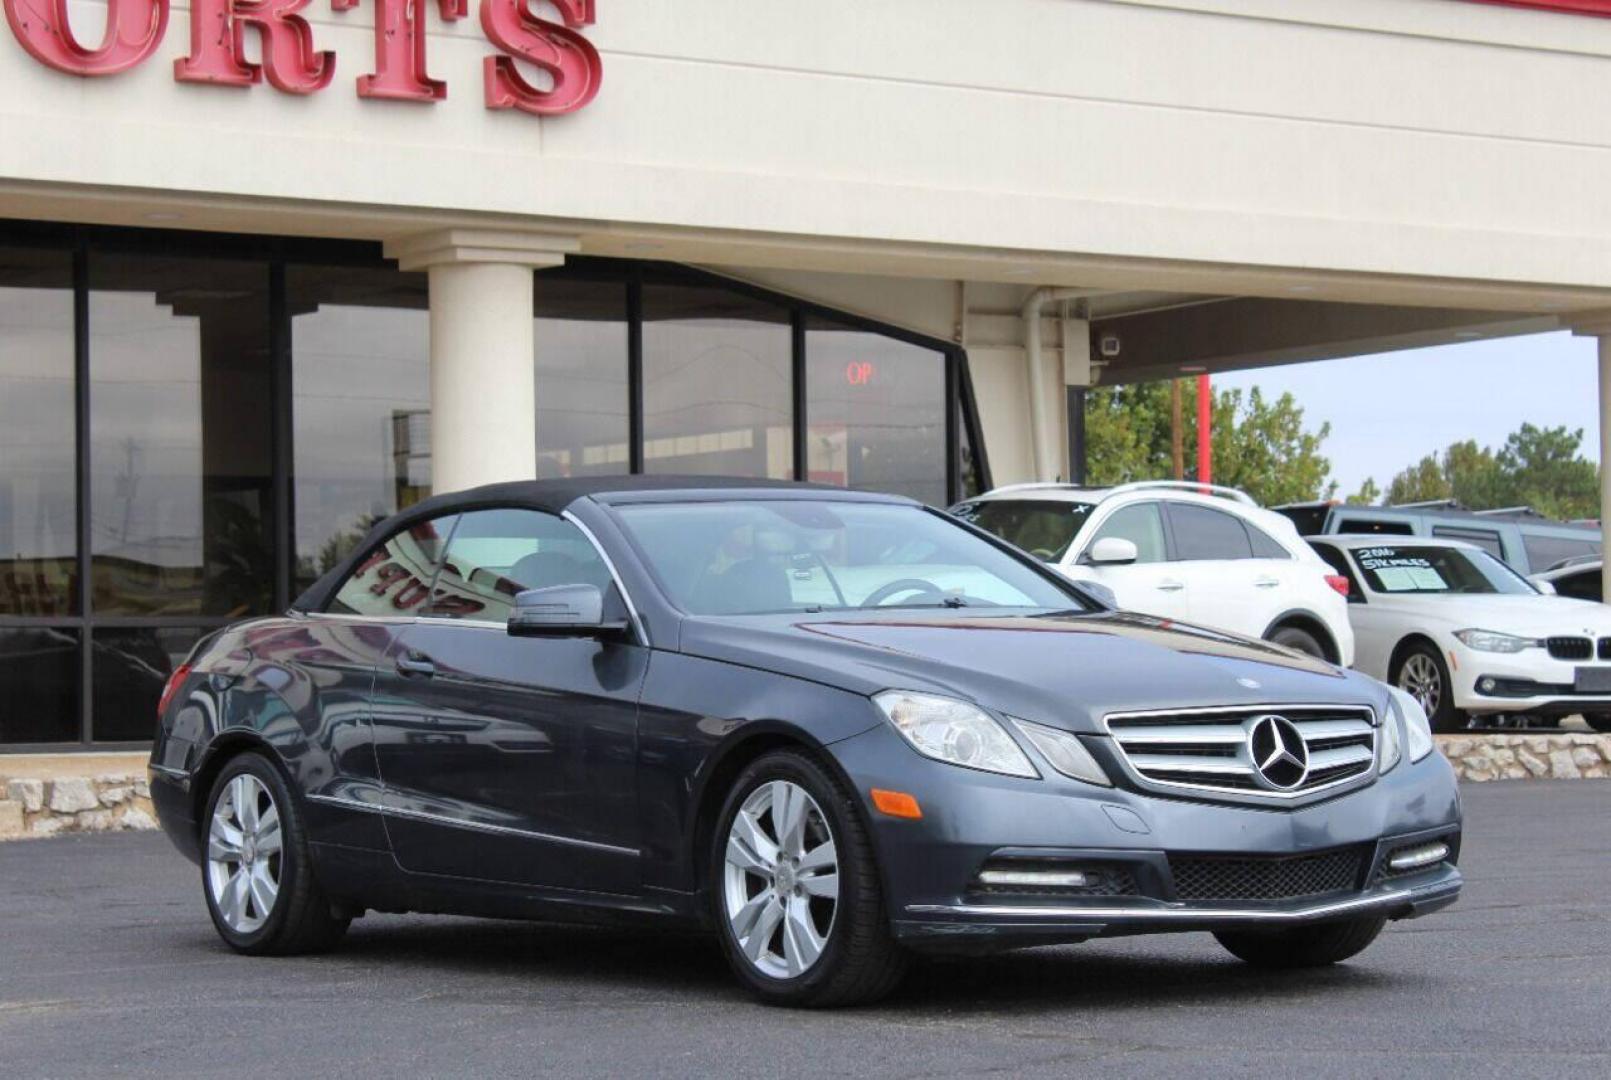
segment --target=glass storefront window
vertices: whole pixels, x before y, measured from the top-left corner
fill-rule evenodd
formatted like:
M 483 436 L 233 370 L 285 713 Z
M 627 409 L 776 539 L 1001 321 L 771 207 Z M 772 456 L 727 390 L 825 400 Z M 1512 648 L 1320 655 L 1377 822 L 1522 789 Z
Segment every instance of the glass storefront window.
M 75 742 L 80 738 L 80 677 L 79 630 L 54 627 L 0 627 L 0 745 L 11 744 Z
M 183 661 L 204 631 L 193 627 L 145 627 L 137 628 L 94 628 L 91 633 L 93 682 L 91 696 L 95 740 L 103 742 L 139 742 L 153 739 L 161 690 L 173 669 Z
M 820 483 L 907 495 L 938 507 L 948 503 L 946 448 L 946 359 L 944 353 L 814 317 L 806 325 L 808 449 L 808 479 Z
M 643 288 L 643 349 L 645 429 L 644 470 L 649 473 L 673 473 L 790 479 L 793 475 L 792 334 L 789 310 L 714 286 L 650 285 Z
M 426 275 L 379 268 L 340 268 L 291 265 L 286 270 L 286 290 L 291 326 L 292 354 L 294 515 L 296 544 L 293 592 L 299 592 L 348 554 L 373 523 L 428 496 L 431 492 L 428 291 Z
M 268 264 L 145 255 L 91 255 L 89 308 L 92 584 L 91 613 L 147 616 L 206 615 L 237 617 L 270 611 L 273 579 Z
M 540 274 L 536 278 L 535 327 L 537 470 L 538 478 L 622 474 L 630 471 L 627 294 L 624 282 L 575 281 Z
M 73 296 L 71 255 L 64 251 L 0 248 L 0 615 L 55 616 L 76 614 L 77 602 Z

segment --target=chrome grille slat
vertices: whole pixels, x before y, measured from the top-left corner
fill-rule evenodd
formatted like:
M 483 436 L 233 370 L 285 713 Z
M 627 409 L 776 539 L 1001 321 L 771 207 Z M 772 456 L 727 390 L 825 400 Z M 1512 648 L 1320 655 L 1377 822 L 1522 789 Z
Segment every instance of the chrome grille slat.
M 1370 782 L 1375 773 L 1376 735 L 1375 714 L 1367 707 L 1293 705 L 1285 706 L 1217 708 L 1141 714 L 1111 714 L 1103 719 L 1122 761 L 1143 787 L 1221 794 L 1241 800 L 1250 796 L 1289 800 Z M 1277 716 L 1289 722 L 1287 739 L 1301 738 L 1309 767 L 1301 782 L 1290 790 L 1277 787 L 1260 773 L 1252 757 L 1250 733 L 1260 717 Z

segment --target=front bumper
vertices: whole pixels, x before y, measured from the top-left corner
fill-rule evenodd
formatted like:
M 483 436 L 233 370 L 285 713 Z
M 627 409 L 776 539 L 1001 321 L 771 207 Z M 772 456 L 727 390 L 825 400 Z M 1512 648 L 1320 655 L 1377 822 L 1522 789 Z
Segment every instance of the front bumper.
M 891 730 L 883 727 L 833 745 L 835 756 L 862 797 L 873 787 L 910 792 L 922 807 L 922 820 L 895 820 L 867 810 L 878 852 L 893 931 L 907 945 L 937 951 L 970 951 L 1078 941 L 1100 936 L 1286 926 L 1377 916 L 1398 919 L 1427 914 L 1455 901 L 1462 885 L 1458 862 L 1461 816 L 1453 770 L 1440 754 L 1400 766 L 1364 787 L 1298 805 L 1252 805 L 1165 795 L 1124 787 L 1102 788 L 1053 776 L 1028 780 L 970 771 L 920 757 Z M 985 886 L 981 874 L 987 867 L 1045 866 L 1087 872 L 1094 887 L 1065 889 Z M 1388 858 L 1401 848 L 1435 841 L 1448 843 L 1449 857 L 1424 869 L 1397 875 L 1387 869 Z M 1104 736 L 1083 739 L 1121 785 L 1126 783 Z M 1254 875 L 1224 888 L 1202 877 L 1205 864 Z
M 1611 712 L 1611 693 L 1579 693 L 1574 686 L 1578 667 L 1611 668 L 1611 663 L 1591 658 L 1580 662 L 1555 660 L 1540 648 L 1513 654 L 1481 652 L 1457 644 L 1450 650 L 1451 670 L 1455 707 L 1465 712 L 1482 713 L 1498 712 L 1567 715 L 1583 712 Z M 1493 680 L 1491 689 L 1484 690 L 1485 680 Z

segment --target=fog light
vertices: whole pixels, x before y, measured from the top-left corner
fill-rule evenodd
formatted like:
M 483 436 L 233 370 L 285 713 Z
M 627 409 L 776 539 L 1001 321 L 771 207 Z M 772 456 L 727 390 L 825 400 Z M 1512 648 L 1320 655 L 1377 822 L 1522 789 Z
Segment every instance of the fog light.
M 1435 842 L 1410 848 L 1402 849 L 1391 855 L 1388 861 L 1389 869 L 1396 871 L 1406 871 L 1433 865 L 1443 861 L 1450 853 L 1450 847 L 1444 842 Z
M 1479 681 L 1478 686 L 1480 692 L 1487 694 L 1491 694 L 1497 689 L 1497 683 L 1495 679 L 1491 677 L 1485 677 Z
M 1053 871 L 989 869 L 980 872 L 979 880 L 982 884 L 996 886 L 1043 887 L 1085 887 L 1088 883 L 1087 874 L 1075 871 Z

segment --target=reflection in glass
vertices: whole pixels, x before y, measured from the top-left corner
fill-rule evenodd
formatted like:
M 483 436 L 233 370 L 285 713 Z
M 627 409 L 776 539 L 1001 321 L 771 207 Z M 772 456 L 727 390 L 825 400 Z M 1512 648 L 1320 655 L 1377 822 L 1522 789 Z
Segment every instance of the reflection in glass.
M 71 289 L 71 257 L 67 252 L 0 248 L 0 615 L 58 616 L 76 613 L 76 538 L 73 299 Z
M 945 356 L 940 352 L 814 318 L 807 323 L 808 478 L 814 482 L 906 495 L 936 506 L 947 505 Z
M 628 340 L 625 284 L 618 282 L 569 281 L 538 274 L 536 281 L 535 315 L 537 473 L 538 478 L 628 473 Z
M 152 740 L 158 719 L 157 709 L 162 689 L 173 669 L 183 661 L 204 631 L 191 627 L 166 627 L 160 628 L 94 629 L 91 636 L 93 673 L 92 700 L 93 739 L 104 743 Z
M 429 348 L 427 275 L 385 269 L 294 266 L 287 267 L 287 298 L 292 324 L 294 491 L 296 550 L 294 591 L 300 591 L 346 556 L 373 523 L 430 495 Z
M 0 628 L 0 744 L 70 742 L 79 740 L 79 667 L 78 630 L 48 627 Z
M 791 343 L 790 317 L 788 311 L 720 288 L 649 285 L 643 289 L 643 354 L 646 440 L 644 454 L 645 472 L 785 478 L 793 477 Z
M 269 611 L 273 583 L 269 332 L 267 264 L 131 255 L 90 256 L 90 351 L 91 526 L 93 569 L 92 611 L 102 614 L 155 615 L 198 614 L 240 616 Z
M 613 583 L 610 572 L 589 540 L 575 525 L 555 515 L 520 509 L 495 509 L 466 513 L 457 522 L 427 616 L 507 622 L 515 599 L 521 591 L 569 585 L 590 584 L 604 591 Z

